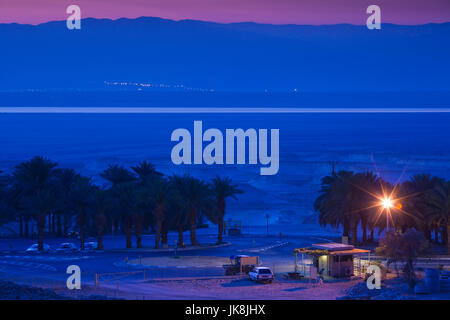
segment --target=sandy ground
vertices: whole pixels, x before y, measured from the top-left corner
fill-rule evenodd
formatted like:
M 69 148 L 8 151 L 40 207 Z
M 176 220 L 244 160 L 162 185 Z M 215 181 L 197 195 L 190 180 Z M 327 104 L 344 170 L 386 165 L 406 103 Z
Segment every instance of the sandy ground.
M 181 278 L 153 280 L 148 281 L 136 280 L 100 283 L 98 287 L 91 285 L 83 285 L 81 290 L 68 290 L 63 282 L 42 280 L 31 283 L 20 281 L 19 283 L 44 288 L 53 289 L 56 293 L 74 298 L 81 296 L 99 295 L 111 298 L 141 300 L 168 300 L 181 299 L 204 300 L 285 300 L 332 300 L 345 295 L 345 290 L 357 284 L 359 280 L 337 282 L 333 283 L 314 284 L 303 281 L 296 281 L 277 279 L 271 284 L 256 283 L 238 275 L 230 277 Z
M 177 258 L 171 257 L 153 257 L 131 260 L 128 263 L 132 265 L 149 266 L 179 267 L 184 268 L 184 267 L 195 268 L 220 267 L 225 264 L 229 264 L 230 262 L 229 258 L 220 257 L 212 256 L 181 256 Z
M 166 280 L 155 282 L 151 282 L 145 285 L 160 288 L 160 293 L 169 289 L 173 292 L 182 292 L 184 297 L 189 299 L 238 299 L 242 300 L 251 299 L 258 299 L 267 300 L 276 299 L 285 300 L 289 299 L 304 300 L 313 300 L 317 299 L 324 300 L 333 300 L 345 294 L 345 290 L 359 282 L 357 281 L 349 281 L 332 283 L 314 284 L 306 282 L 281 280 L 276 280 L 270 284 L 255 283 L 245 278 L 218 278 L 214 279 L 207 279 L 173 280 L 175 281 Z

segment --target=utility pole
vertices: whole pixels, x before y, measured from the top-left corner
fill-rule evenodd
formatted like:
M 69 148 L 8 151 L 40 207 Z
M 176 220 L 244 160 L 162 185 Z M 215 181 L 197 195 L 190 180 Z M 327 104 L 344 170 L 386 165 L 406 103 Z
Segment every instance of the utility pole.
M 330 163 L 332 170 L 332 175 L 334 176 L 336 175 L 335 171 L 335 167 L 337 163 L 337 161 L 333 160 L 334 161 L 330 161 Z

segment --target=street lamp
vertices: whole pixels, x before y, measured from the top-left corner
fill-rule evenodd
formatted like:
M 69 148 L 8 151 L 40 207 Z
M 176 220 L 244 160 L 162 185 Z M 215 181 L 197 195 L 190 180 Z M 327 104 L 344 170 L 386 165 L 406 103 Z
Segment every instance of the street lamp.
M 267 236 L 269 236 L 269 216 L 270 218 L 269 214 L 267 214 L 265 215 L 267 222 Z
M 390 230 L 389 229 L 389 220 L 390 210 L 393 206 L 393 202 L 392 201 L 389 197 L 385 197 L 382 201 L 382 203 L 381 203 L 383 207 L 386 211 L 386 231 Z

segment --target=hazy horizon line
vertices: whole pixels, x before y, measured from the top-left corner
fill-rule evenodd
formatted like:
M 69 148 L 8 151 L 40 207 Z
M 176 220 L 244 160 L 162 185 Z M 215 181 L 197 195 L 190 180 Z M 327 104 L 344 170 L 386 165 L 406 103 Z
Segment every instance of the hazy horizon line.
M 346 22 L 338 23 L 334 23 L 306 24 L 284 23 L 267 23 L 248 20 L 239 21 L 233 22 L 221 22 L 209 20 L 187 19 L 174 19 L 166 18 L 155 16 L 141 16 L 133 18 L 128 17 L 112 18 L 86 17 L 81 19 L 81 21 L 90 20 L 95 20 L 99 21 L 104 20 L 115 22 L 121 20 L 157 19 L 174 22 L 199 22 L 211 24 L 224 25 L 247 24 L 263 25 L 272 26 L 311 26 L 315 27 L 326 26 L 339 26 L 344 25 L 349 26 L 364 27 L 366 24 L 357 24 Z M 42 22 L 36 23 L 7 22 L 2 22 L 0 19 L 0 25 L 12 25 L 35 26 L 39 26 L 52 23 L 65 23 L 67 20 L 50 20 Z M 430 22 L 418 24 L 406 24 L 390 22 L 382 22 L 381 25 L 407 26 L 416 26 L 437 25 L 450 24 L 450 20 L 443 22 Z

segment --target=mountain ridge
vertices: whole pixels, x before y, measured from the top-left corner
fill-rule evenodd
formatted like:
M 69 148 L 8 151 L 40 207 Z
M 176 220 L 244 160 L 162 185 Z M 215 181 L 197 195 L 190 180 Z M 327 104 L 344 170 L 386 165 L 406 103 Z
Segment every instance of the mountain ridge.
M 410 26 L 386 24 L 379 30 L 369 30 L 364 26 L 346 24 L 334 25 L 280 25 L 251 23 L 233 23 L 225 24 L 192 20 L 173 20 L 150 17 L 135 19 L 122 18 L 118 20 L 85 18 L 81 30 L 67 30 L 64 21 L 49 22 L 37 25 L 0 24 L 0 38 L 3 44 L 0 50 L 0 90 L 18 90 L 54 88 L 68 90 L 84 90 L 105 89 L 105 81 L 117 81 L 158 84 L 179 84 L 187 88 L 203 88 L 219 91 L 258 92 L 272 91 L 290 92 L 297 91 L 446 91 L 450 86 L 450 64 L 447 57 L 450 50 L 450 23 Z

